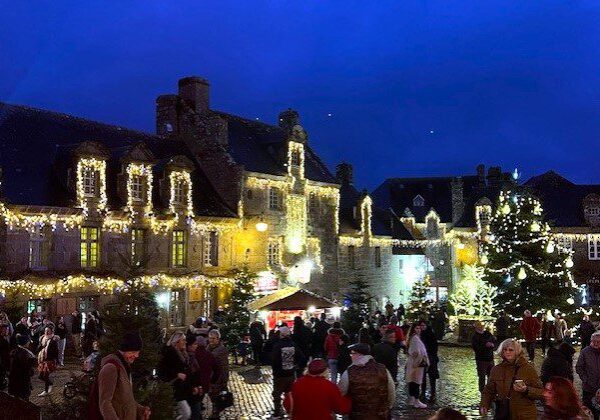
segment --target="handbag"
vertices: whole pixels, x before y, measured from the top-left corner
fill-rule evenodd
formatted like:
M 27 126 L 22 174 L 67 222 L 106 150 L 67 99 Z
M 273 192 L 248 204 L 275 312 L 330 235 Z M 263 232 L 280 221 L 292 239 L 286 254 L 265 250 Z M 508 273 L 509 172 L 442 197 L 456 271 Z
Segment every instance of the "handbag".
M 517 376 L 518 368 L 515 368 L 514 374 L 509 386 L 509 391 L 506 397 L 501 399 L 496 399 L 494 403 L 495 405 L 494 416 L 494 420 L 511 420 L 510 407 L 510 395 L 512 391 L 513 384 Z

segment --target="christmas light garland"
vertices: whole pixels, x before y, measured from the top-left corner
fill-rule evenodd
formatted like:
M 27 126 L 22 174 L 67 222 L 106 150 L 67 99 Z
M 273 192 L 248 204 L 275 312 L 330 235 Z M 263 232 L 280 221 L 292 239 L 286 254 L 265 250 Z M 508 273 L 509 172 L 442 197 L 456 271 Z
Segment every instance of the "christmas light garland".
M 152 166 L 149 164 L 133 163 L 129 163 L 127 167 L 127 208 L 131 216 L 134 217 L 136 213 L 135 210 L 135 203 L 133 197 L 133 177 L 138 176 L 143 177 L 145 186 L 144 197 L 145 195 L 145 202 L 144 215 L 149 217 L 152 213 L 152 197 L 153 179 Z
M 86 197 L 84 189 L 84 174 L 87 169 L 98 173 L 98 177 L 99 185 L 95 186 L 98 188 L 99 196 L 97 207 L 100 211 L 104 211 L 106 209 L 108 201 L 106 191 L 106 161 L 94 158 L 80 158 L 77 164 L 76 192 L 78 206 L 84 209 L 84 213 L 87 214 L 88 210 L 88 206 L 87 201 L 89 197 Z

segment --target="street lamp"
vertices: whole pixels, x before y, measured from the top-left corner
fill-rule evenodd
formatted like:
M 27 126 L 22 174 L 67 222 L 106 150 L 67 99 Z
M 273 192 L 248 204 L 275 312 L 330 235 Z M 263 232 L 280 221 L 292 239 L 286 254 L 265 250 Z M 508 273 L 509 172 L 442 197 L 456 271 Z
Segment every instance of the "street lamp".
M 257 231 L 260 232 L 265 232 L 268 228 L 268 224 L 264 221 L 262 215 L 259 220 L 256 224 L 255 226 Z

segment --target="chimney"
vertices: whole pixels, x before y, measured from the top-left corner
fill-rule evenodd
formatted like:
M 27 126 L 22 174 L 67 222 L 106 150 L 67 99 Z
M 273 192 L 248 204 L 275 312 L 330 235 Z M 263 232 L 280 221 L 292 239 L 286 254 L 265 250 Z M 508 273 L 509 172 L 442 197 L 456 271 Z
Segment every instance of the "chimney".
M 165 136 L 175 135 L 179 133 L 178 120 L 178 99 L 177 95 L 159 95 L 156 100 L 156 132 L 158 135 Z
M 478 184 L 479 188 L 484 188 L 486 184 L 485 175 L 485 165 L 481 164 L 479 164 L 476 169 L 477 170 Z
M 488 170 L 487 181 L 489 186 L 493 188 L 497 188 L 501 186 L 502 182 L 502 175 L 501 168 L 499 167 L 490 167 Z
M 198 115 L 209 110 L 209 82 L 205 79 L 194 76 L 193 76 L 180 79 L 178 83 L 179 93 L 179 97 L 187 103 Z
M 298 112 L 290 108 L 280 113 L 278 123 L 279 127 L 283 129 L 286 133 L 290 134 L 292 133 L 292 129 L 295 125 L 299 125 L 299 116 Z
M 452 223 L 455 224 L 460 220 L 463 215 L 464 211 L 464 188 L 463 181 L 461 177 L 457 177 L 452 179 L 451 184 L 452 206 Z
M 353 168 L 351 164 L 343 162 L 336 166 L 336 180 L 339 184 L 344 185 L 353 185 Z

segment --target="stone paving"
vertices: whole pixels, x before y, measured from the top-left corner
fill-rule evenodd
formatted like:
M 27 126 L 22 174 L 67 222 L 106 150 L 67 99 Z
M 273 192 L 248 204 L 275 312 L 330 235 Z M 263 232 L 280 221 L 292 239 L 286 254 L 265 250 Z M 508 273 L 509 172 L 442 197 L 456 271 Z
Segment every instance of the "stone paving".
M 415 419 L 428 418 L 440 407 L 450 406 L 461 411 L 469 418 L 476 419 L 481 418 L 478 414 L 479 393 L 477 389 L 477 379 L 472 352 L 470 348 L 451 347 L 440 347 L 439 352 L 440 359 L 439 368 L 441 377 L 438 383 L 438 400 L 427 409 L 419 410 L 406 406 L 407 392 L 403 379 L 402 367 L 405 359 L 401 354 L 400 382 L 397 391 L 396 405 L 393 411 L 393 419 Z M 272 376 L 270 368 L 263 366 L 259 374 L 251 367 L 232 366 L 232 372 L 230 376 L 230 388 L 234 395 L 235 405 L 223 412 L 221 418 L 227 420 L 265 420 L 271 418 L 272 406 Z M 70 378 L 70 371 L 79 371 L 79 363 L 71 363 L 66 367 L 60 369 L 52 375 L 55 383 L 53 398 L 60 398 L 63 384 Z M 34 377 L 34 390 L 32 396 L 32 402 L 42 405 L 47 399 L 36 395 L 43 390 L 42 382 Z M 542 361 L 542 353 L 538 350 L 535 362 L 538 372 Z M 577 377 L 576 386 L 580 387 Z

